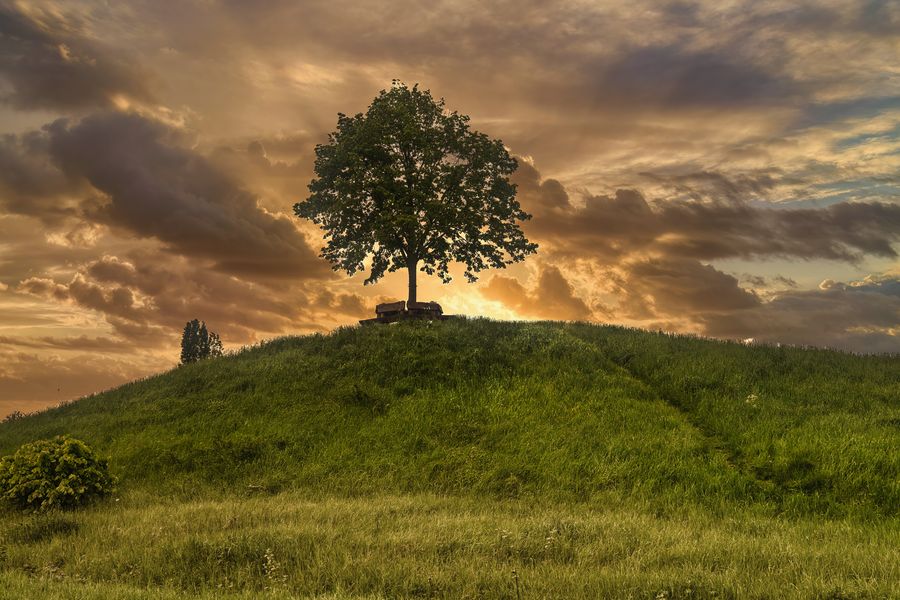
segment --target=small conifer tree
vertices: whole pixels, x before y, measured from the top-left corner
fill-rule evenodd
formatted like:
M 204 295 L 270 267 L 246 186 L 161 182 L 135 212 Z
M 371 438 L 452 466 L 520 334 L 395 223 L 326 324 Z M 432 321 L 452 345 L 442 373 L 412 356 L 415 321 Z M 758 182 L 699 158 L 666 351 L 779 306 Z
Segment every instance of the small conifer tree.
M 209 358 L 221 356 L 223 352 L 223 346 L 220 337 L 215 333 L 208 330 L 205 323 L 196 319 L 187 322 L 184 328 L 181 345 L 181 363 L 186 364 Z

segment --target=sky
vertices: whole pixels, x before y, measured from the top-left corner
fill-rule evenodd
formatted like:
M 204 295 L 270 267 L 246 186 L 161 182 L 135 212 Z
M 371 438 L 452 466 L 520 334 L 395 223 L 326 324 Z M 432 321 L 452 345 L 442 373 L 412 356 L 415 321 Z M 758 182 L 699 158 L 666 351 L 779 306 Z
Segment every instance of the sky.
M 513 178 L 522 207 L 533 216 L 522 228 L 540 251 L 523 262 L 467 283 L 458 267 L 450 285 L 421 274 L 418 298 L 438 300 L 449 313 L 505 319 L 585 320 L 729 339 L 828 347 L 857 352 L 900 352 L 900 5 L 887 0 L 826 1 L 731 0 L 610 2 L 339 0 L 317 1 L 149 0 L 37 2 L 0 0 L 0 414 L 36 410 L 174 367 L 185 321 L 202 318 L 231 350 L 287 334 L 325 332 L 372 315 L 376 302 L 406 298 L 404 271 L 364 287 L 365 274 L 347 278 L 319 258 L 322 231 L 293 215 L 292 205 L 306 198 L 316 148 L 336 126 L 337 113 L 360 113 L 394 79 L 419 85 L 469 117 L 473 128 L 502 140 L 520 164 Z

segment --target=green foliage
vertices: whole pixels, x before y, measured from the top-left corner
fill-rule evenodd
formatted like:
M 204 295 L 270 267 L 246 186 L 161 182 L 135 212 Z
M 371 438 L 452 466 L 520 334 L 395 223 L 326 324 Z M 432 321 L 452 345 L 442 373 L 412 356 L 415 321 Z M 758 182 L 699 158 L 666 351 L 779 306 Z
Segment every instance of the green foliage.
M 59 436 L 52 439 L 38 441 L 23 445 L 13 455 L 0 458 L 0 499 L 17 508 L 29 511 L 46 511 L 52 509 L 69 509 L 78 507 L 110 494 L 114 489 L 116 481 L 109 473 L 107 460 L 96 457 L 91 449 L 83 442 L 67 436 Z
M 517 190 L 507 177 L 518 167 L 501 142 L 469 128 L 467 116 L 445 110 L 444 100 L 435 101 L 430 93 L 395 81 L 390 90 L 383 90 L 374 100 L 366 113 L 350 117 L 340 113 L 336 131 L 330 134 L 328 143 L 316 146 L 315 178 L 309 186 L 310 198 L 295 205 L 295 213 L 324 227 L 327 243 L 321 254 L 338 269 L 351 275 L 364 269 L 364 259 L 372 256 L 371 269 L 366 284 L 376 282 L 387 272 L 405 268 L 410 271 L 410 301 L 415 301 L 415 274 L 421 261 L 424 273 L 437 275 L 445 282 L 450 281 L 449 265 L 452 260 L 465 264 L 465 278 L 475 282 L 477 273 L 487 268 L 502 268 L 536 251 L 538 245 L 527 242 L 517 222 L 531 218 L 521 208 L 515 196 Z
M 186 323 L 183 333 L 181 345 L 181 363 L 186 364 L 209 358 L 223 356 L 223 347 L 220 338 L 216 333 L 208 331 L 205 323 L 195 319 Z

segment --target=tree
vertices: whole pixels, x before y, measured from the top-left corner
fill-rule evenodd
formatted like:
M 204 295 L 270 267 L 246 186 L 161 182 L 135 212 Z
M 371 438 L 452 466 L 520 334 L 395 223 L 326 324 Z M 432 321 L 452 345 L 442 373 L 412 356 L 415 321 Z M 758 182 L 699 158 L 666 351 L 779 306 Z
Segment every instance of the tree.
M 364 259 L 371 257 L 370 273 L 365 284 L 377 282 L 385 273 L 406 268 L 409 274 L 409 302 L 416 302 L 416 276 L 418 268 L 430 275 L 437 274 L 445 284 L 451 280 L 447 270 L 451 261 L 464 263 L 467 281 L 477 281 L 476 273 L 488 268 L 503 268 L 537 251 L 537 245 L 527 241 L 517 222 L 529 219 L 516 200 L 516 187 L 508 178 L 518 167 L 501 142 L 469 128 L 469 117 L 445 110 L 444 99 L 436 102 L 429 92 L 394 81 L 390 90 L 382 90 L 365 113 L 351 117 L 339 112 L 337 130 L 329 134 L 328 143 L 316 145 L 315 178 L 309 185 L 310 197 L 294 206 L 295 215 L 312 220 L 323 228 L 327 242 L 321 254 L 334 268 L 352 274 L 364 270 Z
M 181 364 L 187 364 L 208 358 L 221 356 L 223 352 L 223 347 L 219 336 L 213 332 L 209 332 L 204 322 L 195 319 L 185 324 L 181 345 Z

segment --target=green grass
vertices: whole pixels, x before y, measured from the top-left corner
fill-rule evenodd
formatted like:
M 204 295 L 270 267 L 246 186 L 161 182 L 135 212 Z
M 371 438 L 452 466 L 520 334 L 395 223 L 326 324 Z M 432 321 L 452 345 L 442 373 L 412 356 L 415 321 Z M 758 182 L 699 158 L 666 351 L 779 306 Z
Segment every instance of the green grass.
M 523 598 L 601 598 L 606 597 L 669 598 L 801 598 L 888 597 L 899 592 L 900 556 L 895 529 L 885 525 L 860 528 L 841 523 L 741 515 L 718 518 L 697 510 L 675 517 L 656 516 L 647 506 L 623 501 L 568 505 L 517 500 L 489 502 L 474 498 L 416 495 L 316 499 L 288 493 L 270 497 L 147 504 L 124 498 L 114 510 L 95 509 L 69 517 L 78 523 L 78 530 L 11 547 L 5 562 L 10 574 L 31 574 L 20 586 L 39 584 L 89 588 L 104 583 L 95 597 L 104 598 L 106 583 L 134 591 L 153 589 L 181 590 L 185 596 L 215 591 L 274 592 L 305 597 L 515 598 L 515 570 Z
M 31 518 L 9 513 L 0 517 L 0 589 L 16 590 L 9 597 L 132 598 L 264 593 L 279 597 L 458 597 L 516 598 L 512 570 L 516 570 L 521 598 L 661 597 L 860 598 L 900 597 L 900 359 L 788 348 L 754 347 L 610 327 L 475 320 L 341 329 L 330 335 L 283 338 L 227 357 L 187 366 L 0 427 L 0 455 L 23 443 L 65 432 L 84 440 L 110 460 L 122 488 L 121 498 L 82 512 Z

